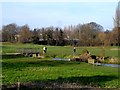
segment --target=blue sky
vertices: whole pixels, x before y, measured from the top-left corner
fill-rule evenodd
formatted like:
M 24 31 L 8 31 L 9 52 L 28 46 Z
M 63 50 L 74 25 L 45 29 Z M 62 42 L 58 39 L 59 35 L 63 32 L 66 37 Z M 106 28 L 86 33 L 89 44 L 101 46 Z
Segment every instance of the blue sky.
M 16 24 L 21 26 L 22 25 L 28 24 L 31 29 L 34 28 L 38 28 L 50 26 L 57 26 L 62 27 L 67 26 L 72 24 L 73 25 L 82 24 L 84 23 L 95 22 L 103 26 L 105 30 L 106 29 L 112 29 L 113 27 L 113 18 L 115 15 L 115 11 L 117 4 L 117 2 L 15 2 L 5 2 L 3 3 L 2 4 L 2 25 L 10 24 L 11 23 L 16 23 Z

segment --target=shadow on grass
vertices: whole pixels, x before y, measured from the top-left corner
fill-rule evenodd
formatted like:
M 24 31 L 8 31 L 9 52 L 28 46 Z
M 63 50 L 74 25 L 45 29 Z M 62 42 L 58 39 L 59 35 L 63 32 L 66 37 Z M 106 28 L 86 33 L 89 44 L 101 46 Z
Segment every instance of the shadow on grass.
M 84 90 L 88 89 L 86 90 L 92 90 L 100 87 L 101 88 L 105 88 L 105 82 L 110 81 L 116 79 L 118 79 L 118 77 L 114 76 L 108 76 L 102 75 L 104 76 L 100 75 L 102 76 L 96 75 L 98 76 L 88 76 L 72 77 L 65 78 L 59 77 L 58 79 L 54 80 L 49 80 L 51 79 L 43 81 L 37 80 L 35 80 L 30 83 L 25 83 L 21 84 L 20 89 L 21 90 L 29 90 L 27 89 L 32 90 L 37 90 L 43 88 L 75 88 L 73 89 L 77 88 L 86 89 Z M 14 86 L 14 88 L 18 88 L 16 87 Z M 8 87 L 3 87 L 6 88 Z M 99 90 L 98 88 L 97 90 Z
M 73 77 L 64 78 L 60 77 L 59 78 L 55 80 L 51 80 L 43 81 L 45 84 L 43 85 L 46 85 L 42 87 L 45 88 L 46 86 L 51 87 L 58 87 L 56 86 L 61 87 L 62 86 L 66 87 L 67 83 L 69 85 L 69 84 L 73 85 L 74 88 L 74 85 L 78 87 L 82 86 L 85 87 L 85 86 L 90 87 L 104 87 L 105 86 L 105 82 L 115 80 L 113 79 L 118 79 L 118 77 L 114 76 L 108 76 L 102 75 L 99 75 L 95 76 L 87 76 Z M 34 81 L 34 82 L 39 84 L 39 80 L 38 80 Z M 67 87 L 69 88 L 69 86 Z
M 4 54 L 3 56 L 2 54 L 2 59 L 9 59 L 22 58 L 26 56 L 19 54 L 16 55 L 12 54 L 7 55 L 5 54 Z
M 20 61 L 22 60 L 13 60 L 9 62 L 6 61 L 5 63 L 3 60 L 2 65 L 3 69 L 4 67 L 11 68 L 19 68 L 32 67 L 38 67 L 45 66 L 50 67 L 59 66 L 64 65 L 62 66 L 68 65 L 79 64 L 79 62 L 74 62 L 62 61 L 48 60 L 41 60 L 37 59 L 39 60 L 35 60 L 32 58 L 25 58 L 25 60 Z

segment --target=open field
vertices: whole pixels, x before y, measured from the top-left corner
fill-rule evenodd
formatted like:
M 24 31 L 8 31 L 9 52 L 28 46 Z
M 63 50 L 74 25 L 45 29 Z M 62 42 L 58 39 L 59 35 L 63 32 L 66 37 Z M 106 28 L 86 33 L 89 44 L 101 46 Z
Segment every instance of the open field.
M 57 61 L 51 60 L 51 58 L 56 57 L 58 57 L 63 58 L 73 54 L 73 47 L 71 46 L 66 46 L 62 47 L 58 46 L 47 46 L 48 50 L 47 54 L 47 58 L 43 59 L 34 58 L 30 57 L 26 57 L 19 55 L 6 55 L 6 53 L 15 53 L 17 50 L 17 48 L 39 48 L 42 53 L 42 48 L 44 47 L 40 45 L 28 44 L 3 44 L 2 47 L 3 54 L 2 63 L 2 81 L 3 85 L 10 85 L 15 84 L 19 81 L 21 85 L 26 85 L 33 86 L 31 85 L 42 87 L 60 87 L 77 88 L 84 87 L 111 88 L 120 88 L 119 82 L 119 77 L 118 68 L 109 67 L 101 66 L 96 66 L 88 64 L 83 62 L 79 62 L 71 61 L 70 62 L 66 61 Z M 79 55 L 81 53 L 82 49 L 87 48 L 92 54 L 99 55 L 100 53 L 100 47 L 91 47 L 93 48 L 87 47 L 77 47 L 77 53 L 75 54 Z M 107 56 L 118 57 L 118 51 L 116 50 L 112 50 L 111 52 L 111 48 L 117 48 L 115 47 L 109 47 L 105 48 L 105 55 Z
M 73 55 L 73 46 L 47 46 L 48 50 L 47 53 L 49 57 L 56 57 L 63 58 L 70 55 Z M 16 53 L 18 48 L 39 48 L 39 49 L 42 54 L 42 51 L 44 46 L 40 45 L 30 44 L 19 44 L 3 43 L 2 48 L 2 52 L 3 54 L 8 53 Z M 101 53 L 101 48 L 103 47 L 77 47 L 76 55 L 80 55 L 83 49 L 87 49 L 91 54 L 96 55 L 100 55 Z M 116 49 L 119 47 L 104 47 L 105 54 L 106 58 L 107 56 L 111 57 L 115 57 L 120 58 L 118 54 L 120 51 L 120 50 Z

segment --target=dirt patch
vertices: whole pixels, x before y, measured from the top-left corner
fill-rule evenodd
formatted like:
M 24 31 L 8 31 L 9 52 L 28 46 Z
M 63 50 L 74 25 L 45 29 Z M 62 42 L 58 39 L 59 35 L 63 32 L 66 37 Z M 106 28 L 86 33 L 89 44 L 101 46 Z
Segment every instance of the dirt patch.
M 120 48 L 113 48 L 110 50 L 120 50 Z

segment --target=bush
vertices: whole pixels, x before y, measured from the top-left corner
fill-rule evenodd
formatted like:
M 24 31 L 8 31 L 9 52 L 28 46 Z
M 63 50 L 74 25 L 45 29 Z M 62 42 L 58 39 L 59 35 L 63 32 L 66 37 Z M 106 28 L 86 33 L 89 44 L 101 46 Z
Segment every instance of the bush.
M 86 49 L 83 49 L 81 53 L 83 55 L 87 53 L 88 53 L 90 52 Z

